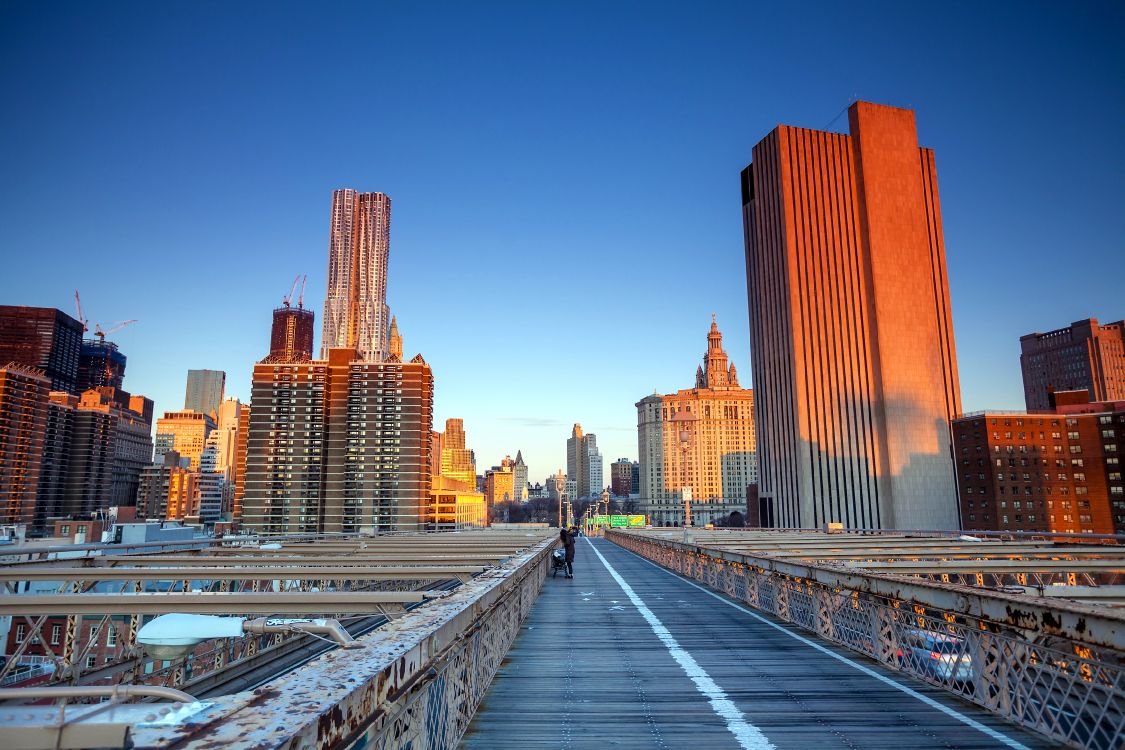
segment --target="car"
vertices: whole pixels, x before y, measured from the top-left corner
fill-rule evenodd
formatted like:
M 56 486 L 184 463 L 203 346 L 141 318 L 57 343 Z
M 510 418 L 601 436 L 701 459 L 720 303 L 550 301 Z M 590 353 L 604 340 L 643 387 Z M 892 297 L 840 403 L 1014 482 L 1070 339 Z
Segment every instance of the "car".
M 905 632 L 900 640 L 900 647 L 896 653 L 900 666 L 940 682 L 947 683 L 971 683 L 975 677 L 974 665 L 965 640 L 950 634 L 927 629 L 910 629 Z

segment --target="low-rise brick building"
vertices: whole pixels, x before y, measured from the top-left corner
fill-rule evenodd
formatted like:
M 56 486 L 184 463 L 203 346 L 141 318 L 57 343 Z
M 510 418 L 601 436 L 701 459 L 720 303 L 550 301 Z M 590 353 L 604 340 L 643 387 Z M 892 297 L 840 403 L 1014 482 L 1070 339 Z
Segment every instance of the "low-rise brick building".
M 1086 391 L 1055 393 L 1055 404 L 1052 410 L 1033 412 L 987 411 L 963 415 L 952 422 L 957 470 L 962 529 L 971 530 L 1125 533 L 1125 493 L 1120 458 L 1125 442 L 1125 402 L 1089 402 Z

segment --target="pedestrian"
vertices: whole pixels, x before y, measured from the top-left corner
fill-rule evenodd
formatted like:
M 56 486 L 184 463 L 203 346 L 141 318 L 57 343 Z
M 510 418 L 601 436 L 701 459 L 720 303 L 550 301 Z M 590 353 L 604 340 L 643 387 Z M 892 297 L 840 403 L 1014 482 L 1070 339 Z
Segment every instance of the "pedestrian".
M 573 563 L 575 552 L 575 538 L 565 527 L 560 530 L 560 541 L 565 551 L 565 562 L 567 570 L 566 577 L 573 578 Z

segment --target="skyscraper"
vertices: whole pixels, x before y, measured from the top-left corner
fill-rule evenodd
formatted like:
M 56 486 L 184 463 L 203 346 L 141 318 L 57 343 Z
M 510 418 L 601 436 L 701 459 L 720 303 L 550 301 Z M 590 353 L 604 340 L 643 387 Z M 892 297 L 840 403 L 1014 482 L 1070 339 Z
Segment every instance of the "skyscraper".
M 82 343 L 83 325 L 78 321 L 55 308 L 46 308 L 0 305 L 0 367 L 11 362 L 42 370 L 51 381 L 50 390 L 78 394 L 77 381 L 79 360 Z
M 300 307 L 292 307 L 285 305 L 274 310 L 271 332 L 270 358 L 287 361 L 307 361 L 312 358 L 314 327 L 314 312 Z
M 89 339 L 82 342 L 78 367 L 77 386 L 77 393 L 93 388 L 103 387 L 122 388 L 127 358 L 113 342 L 96 339 Z
M 297 363 L 259 362 L 254 369 L 247 446 L 245 489 L 241 489 L 241 527 L 264 533 L 339 532 L 365 532 L 422 529 L 430 508 L 433 374 L 420 354 L 407 363 L 373 362 L 358 359 L 355 350 L 332 349 L 328 359 Z
M 1033 333 L 1020 337 L 1021 353 L 1020 360 L 1024 386 L 1026 407 L 1030 410 L 1053 409 L 1050 394 L 1057 391 L 1087 390 L 1092 402 L 1125 400 L 1125 320 L 1101 325 L 1094 317 L 1073 323 L 1068 327 L 1045 333 Z
M 195 410 L 186 409 L 178 412 L 165 412 L 164 416 L 157 420 L 154 463 L 163 463 L 163 453 L 174 449 L 182 458 L 190 460 L 190 469 L 198 470 L 201 457 L 209 435 L 216 425 L 211 416 Z
M 225 371 L 201 369 L 188 371 L 184 409 L 199 412 L 215 418 L 224 397 L 225 381 Z
M 513 499 L 518 502 L 525 502 L 528 498 L 528 468 L 522 457 L 522 451 L 517 450 L 517 455 L 512 465 L 514 480 L 514 492 Z
M 349 188 L 333 191 L 330 230 L 328 285 L 324 308 L 321 359 L 327 359 L 329 350 L 336 348 L 353 350 L 360 361 L 381 361 L 386 357 L 389 345 L 388 334 L 389 310 L 386 301 L 391 199 L 383 193 L 360 193 Z
M 722 344 L 722 335 L 713 316 L 702 364 L 696 370 L 694 387 L 665 395 L 652 394 L 637 402 L 640 497 L 654 524 L 683 524 L 685 510 L 683 502 L 686 487 L 691 493 L 694 523 L 702 524 L 725 519 L 734 511 L 746 512 L 746 487 L 757 481 L 756 435 L 753 416 L 754 392 L 740 386 L 735 365 L 730 363 Z
M 850 135 L 779 126 L 753 148 L 753 162 L 741 173 L 752 359 L 761 468 L 760 503 L 763 524 L 788 527 L 818 527 L 827 522 L 842 522 L 846 527 L 957 529 L 957 497 L 949 423 L 961 408 L 933 150 L 918 147 L 913 111 L 856 101 L 849 109 Z
M 613 495 L 617 497 L 628 497 L 632 492 L 632 462 L 627 458 L 620 458 L 611 464 L 611 486 Z
M 566 473 L 567 479 L 574 481 L 577 495 L 573 499 L 588 497 L 600 493 L 602 477 L 601 454 L 597 452 L 597 436 L 592 434 L 587 435 L 582 430 L 582 426 L 576 422 L 569 438 L 566 442 Z M 591 485 L 591 455 L 597 459 L 597 485 Z
M 40 475 L 47 415 L 47 404 L 51 381 L 42 370 L 26 365 L 12 363 L 0 368 L 0 523 L 32 525 L 35 517 L 37 492 Z

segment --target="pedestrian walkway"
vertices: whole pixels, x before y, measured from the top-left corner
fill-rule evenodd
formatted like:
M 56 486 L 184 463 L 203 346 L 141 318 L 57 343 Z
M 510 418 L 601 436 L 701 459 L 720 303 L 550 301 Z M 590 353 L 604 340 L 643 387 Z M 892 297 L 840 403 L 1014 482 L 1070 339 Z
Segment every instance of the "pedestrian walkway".
M 759 614 L 688 581 L 602 539 L 582 539 L 578 542 L 574 579 L 548 577 L 544 589 L 482 703 L 461 745 L 468 750 L 496 750 L 538 748 L 667 748 L 768 750 L 848 748 L 1044 748 L 1052 745 L 946 693 Z

